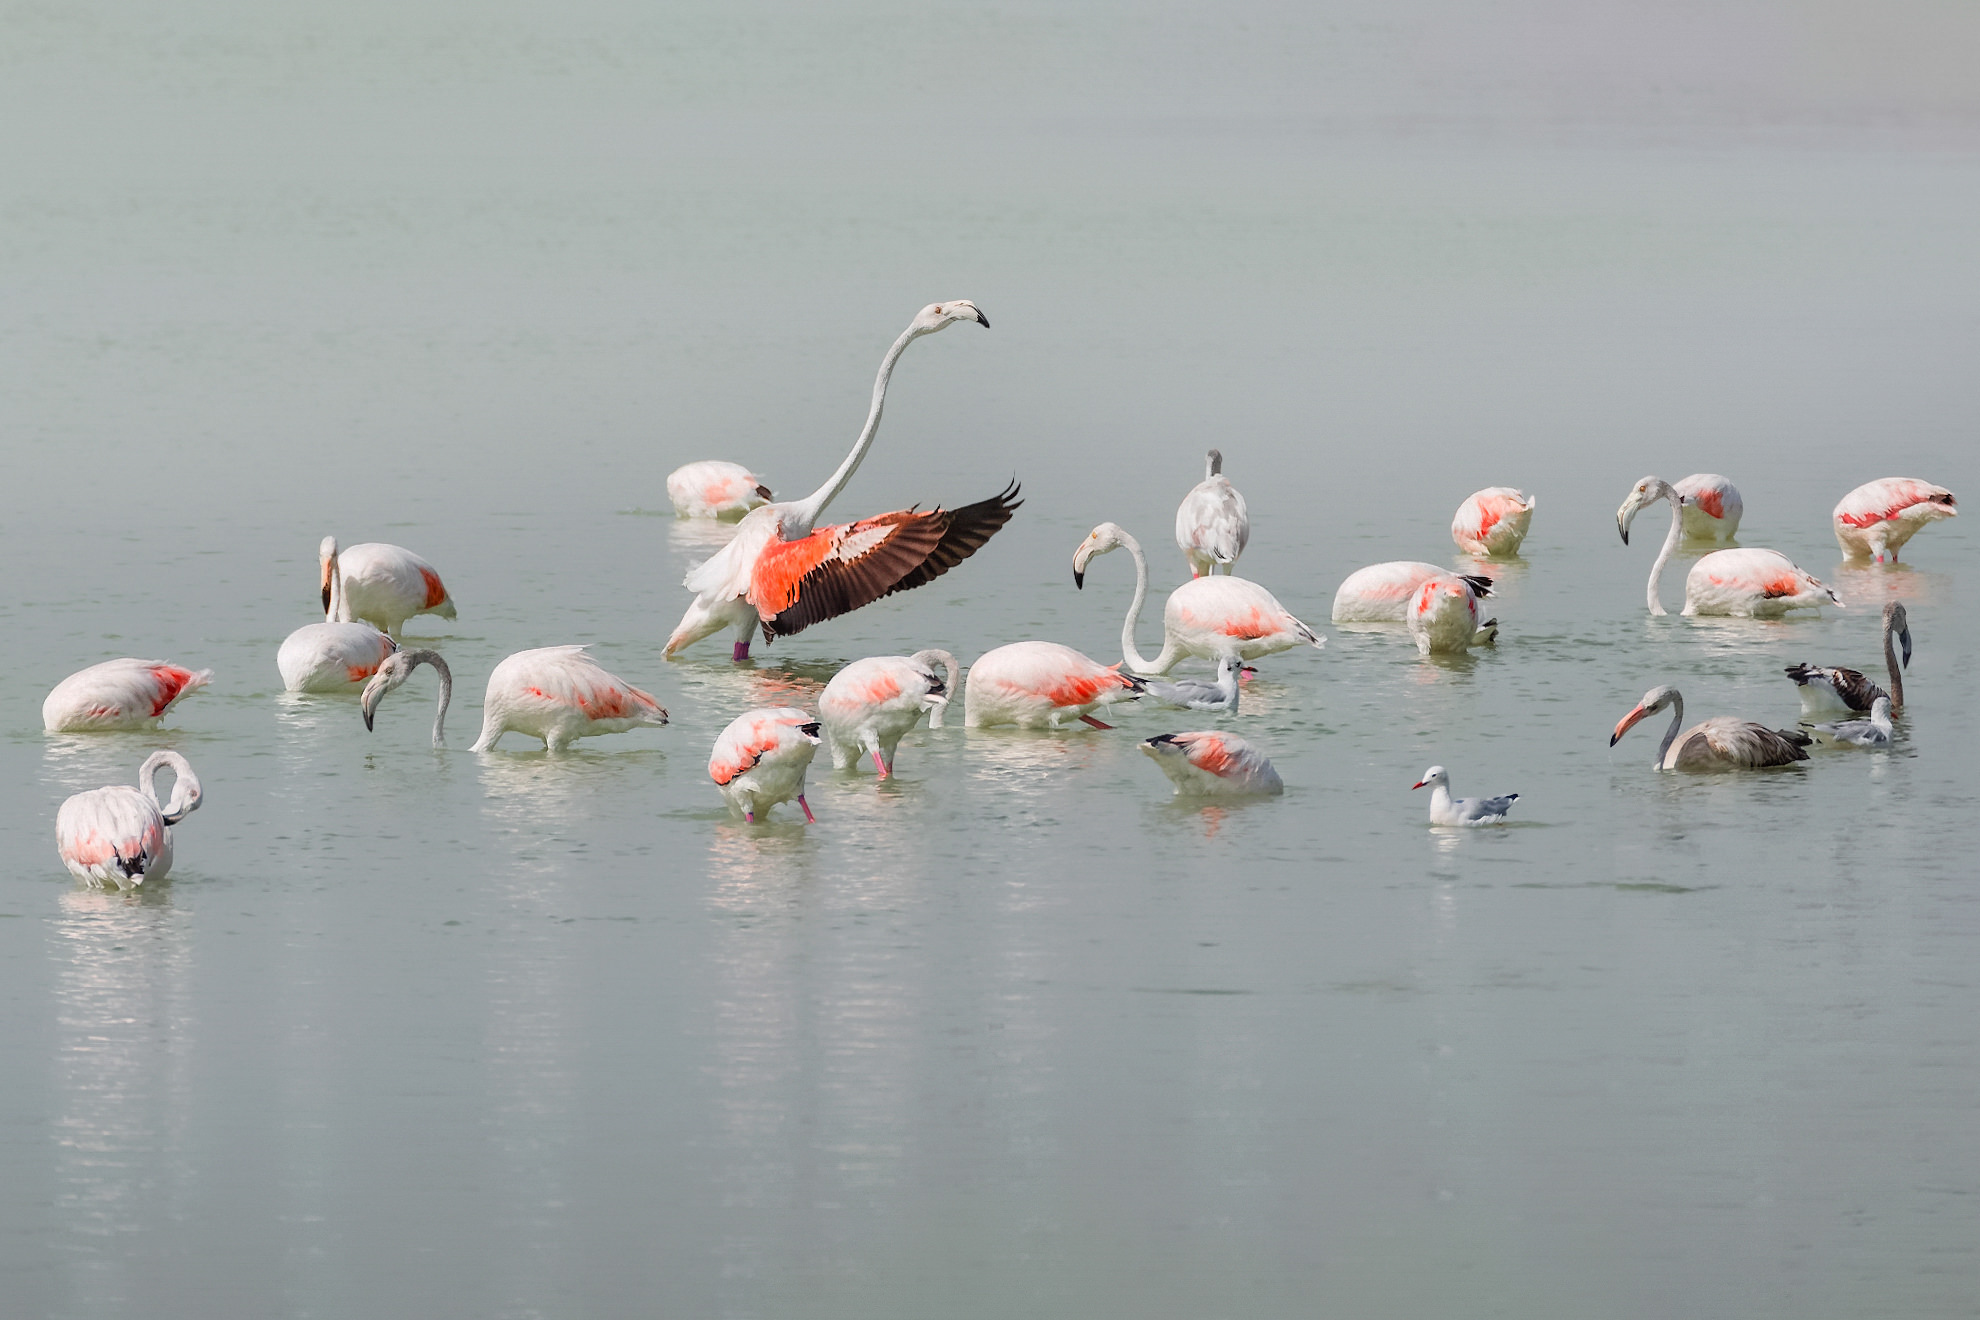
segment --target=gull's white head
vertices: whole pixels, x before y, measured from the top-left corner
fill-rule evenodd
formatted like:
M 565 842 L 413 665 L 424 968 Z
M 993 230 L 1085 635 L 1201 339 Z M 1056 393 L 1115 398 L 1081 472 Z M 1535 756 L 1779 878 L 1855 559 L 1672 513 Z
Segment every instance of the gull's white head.
M 1420 780 L 1412 786 L 1412 790 L 1428 786 L 1448 784 L 1448 774 L 1445 768 L 1441 766 L 1431 766 L 1423 774 Z

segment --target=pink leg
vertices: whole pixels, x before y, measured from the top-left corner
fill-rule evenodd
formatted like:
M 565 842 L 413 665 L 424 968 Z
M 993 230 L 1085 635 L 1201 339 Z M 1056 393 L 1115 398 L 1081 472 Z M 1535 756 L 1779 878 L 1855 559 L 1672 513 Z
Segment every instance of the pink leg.
M 1080 720 L 1094 728 L 1104 730 L 1110 730 L 1114 727 L 1088 715 L 1081 715 Z
M 746 823 L 753 824 L 755 823 L 755 819 L 753 811 L 745 810 L 745 819 Z
M 750 640 L 746 639 L 734 643 L 732 650 L 732 662 L 740 662 L 749 658 Z
M 879 778 L 887 778 L 890 773 L 890 768 L 882 759 L 880 752 L 876 750 L 871 754 Z
M 815 818 L 803 794 L 799 794 L 796 799 L 802 809 L 808 824 L 815 824 Z

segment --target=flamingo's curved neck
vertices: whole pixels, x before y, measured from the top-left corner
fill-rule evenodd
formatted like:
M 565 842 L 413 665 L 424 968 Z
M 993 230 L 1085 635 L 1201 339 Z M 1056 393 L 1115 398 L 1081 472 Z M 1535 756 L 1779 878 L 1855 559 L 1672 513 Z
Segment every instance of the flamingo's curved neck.
M 1674 713 L 1671 723 L 1660 745 L 1655 764 L 1658 768 L 1664 767 L 1670 750 L 1678 735 L 1683 722 L 1683 714 L 1684 708 L 1681 694 L 1674 692 L 1672 698 Z
M 1893 711 L 1903 706 L 1902 672 L 1894 643 L 1894 617 L 1887 616 L 1885 620 L 1883 641 L 1884 653 L 1891 684 L 1891 703 Z
M 1659 599 L 1661 574 L 1679 542 L 1682 532 L 1682 498 L 1673 490 L 1668 496 L 1672 507 L 1672 522 L 1662 547 L 1651 569 L 1646 590 L 1649 612 L 1654 615 L 1667 615 Z
M 181 754 L 169 751 L 158 751 L 148 757 L 139 770 L 139 790 L 160 808 L 165 824 L 176 824 L 190 809 L 189 803 L 198 795 L 198 782 L 189 764 Z M 174 786 L 169 804 L 160 800 L 155 787 L 156 772 L 169 767 L 174 773 Z
M 330 597 L 326 612 L 326 622 L 349 621 L 346 614 L 347 606 L 341 571 L 340 552 L 333 552 L 329 562 L 330 584 Z
M 905 349 L 917 336 L 915 328 L 911 326 L 898 337 L 884 357 L 875 380 L 869 414 L 863 429 L 849 454 L 824 485 L 803 500 L 794 502 L 783 521 L 787 539 L 808 535 L 821 513 L 850 481 L 871 445 L 881 419 L 885 396 L 892 370 Z
M 450 706 L 452 691 L 452 682 L 450 668 L 438 652 L 427 649 L 417 649 L 405 652 L 409 665 L 409 670 L 423 663 L 435 667 L 439 683 L 439 693 L 432 742 L 434 748 L 444 748 L 444 720 Z
M 951 653 L 938 649 L 925 649 L 914 654 L 910 659 L 917 664 L 941 664 L 945 672 L 945 696 L 953 700 L 957 691 L 958 663 Z M 945 702 L 932 705 L 928 715 L 928 727 L 933 728 L 944 728 L 944 717 L 947 707 Z
M 1176 643 L 1166 636 L 1162 652 L 1152 661 L 1143 657 L 1137 647 L 1135 634 L 1148 590 L 1149 575 L 1145 555 L 1137 540 L 1122 530 L 1119 534 L 1120 543 L 1129 551 L 1135 565 L 1136 583 L 1134 594 L 1122 629 L 1122 648 L 1124 662 L 1130 670 L 1140 673 L 1166 673 L 1176 661 Z

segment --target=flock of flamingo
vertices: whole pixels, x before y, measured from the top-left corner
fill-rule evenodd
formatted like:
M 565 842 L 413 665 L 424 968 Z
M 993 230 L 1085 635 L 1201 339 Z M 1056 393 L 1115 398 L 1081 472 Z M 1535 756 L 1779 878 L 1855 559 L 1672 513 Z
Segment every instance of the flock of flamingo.
M 735 521 L 734 536 L 683 579 L 694 598 L 664 647 L 666 657 L 727 630 L 740 663 L 760 631 L 764 644 L 942 576 L 985 544 L 1021 506 L 1016 485 L 960 508 L 908 509 L 822 527 L 817 520 L 852 479 L 876 438 L 891 373 L 911 342 L 959 322 L 990 323 L 971 301 L 926 306 L 885 353 L 865 423 L 849 454 L 824 484 L 802 500 L 777 501 L 762 477 L 733 462 L 699 461 L 672 472 L 666 485 L 678 516 Z M 1025 639 L 992 649 L 967 668 L 964 726 L 1054 729 L 1077 721 L 1106 730 L 1095 711 L 1144 698 L 1175 708 L 1236 716 L 1249 660 L 1325 641 L 1260 585 L 1234 574 L 1251 534 L 1247 506 L 1211 450 L 1204 479 L 1182 499 L 1174 532 L 1192 575 L 1164 601 L 1160 652 L 1146 657 L 1135 638 L 1149 587 L 1149 563 L 1137 539 L 1111 521 L 1095 527 L 1072 555 L 1078 587 L 1097 557 L 1124 548 L 1134 564 L 1135 588 L 1121 632 L 1122 660 L 1110 666 L 1054 641 Z M 822 690 L 816 714 L 793 706 L 739 714 L 716 739 L 707 772 L 734 812 L 751 824 L 793 798 L 809 823 L 805 775 L 821 743 L 842 771 L 870 757 L 880 777 L 891 775 L 899 742 L 925 717 L 938 728 L 960 679 L 949 652 L 927 650 L 848 663 Z M 383 699 L 426 664 L 439 679 L 432 745 L 442 747 L 453 676 L 440 652 L 400 646 L 400 630 L 415 615 L 457 616 L 437 569 L 402 546 L 323 540 L 319 551 L 322 621 L 299 627 L 280 644 L 275 662 L 288 692 L 355 692 L 368 730 Z M 1654 764 L 1673 771 L 1752 770 L 1805 760 L 1814 735 L 1871 748 L 1890 745 L 1910 639 L 1905 606 L 1892 602 L 1882 619 L 1889 693 L 1855 669 L 1798 665 L 1787 669 L 1803 700 L 1805 733 L 1722 716 L 1683 729 L 1683 697 L 1670 685 L 1653 689 L 1615 726 L 1611 746 L 1643 718 L 1675 708 Z M 1671 505 L 1671 523 L 1646 585 L 1648 610 L 1661 616 L 1660 575 L 1682 542 L 1720 547 L 1699 557 L 1686 576 L 1684 614 L 1766 618 L 1840 602 L 1832 590 L 1774 550 L 1732 547 L 1744 501 L 1725 477 L 1700 473 L 1673 484 L 1652 476 L 1637 482 L 1616 514 L 1624 544 L 1636 515 L 1662 499 Z M 540 739 L 554 753 L 578 739 L 668 723 L 656 699 L 604 670 L 578 645 L 525 649 L 499 662 L 488 679 L 476 752 L 491 750 L 506 732 Z M 172 827 L 201 804 L 201 784 L 183 755 L 158 750 L 142 763 L 137 787 L 111 786 L 75 795 L 62 804 L 56 820 L 60 856 L 72 874 L 95 886 L 128 888 L 166 876 L 173 858 Z M 1498 621 L 1481 617 L 1492 579 L 1418 561 L 1392 561 L 1357 570 L 1335 592 L 1334 623 L 1403 623 L 1421 654 L 1454 653 L 1495 642 Z M 43 703 L 44 728 L 63 733 L 154 728 L 175 703 L 209 683 L 211 671 L 122 657 L 66 677 Z M 1918 479 L 1886 478 L 1857 487 L 1834 508 L 1833 529 L 1846 557 L 1889 563 L 1924 524 L 1957 513 L 1952 492 Z M 1233 732 L 1205 730 L 1158 734 L 1140 745 L 1181 795 L 1276 794 L 1284 785 L 1265 753 Z M 1488 561 L 1518 554 L 1537 501 L 1513 487 L 1490 487 L 1464 500 L 1450 530 L 1460 550 Z M 1503 822 L 1518 796 L 1454 798 L 1445 768 L 1431 766 L 1413 788 L 1431 787 L 1431 824 L 1464 827 Z M 1216 678 L 1164 678 L 1188 657 L 1213 662 Z M 175 774 L 170 800 L 160 801 L 154 780 L 164 768 Z

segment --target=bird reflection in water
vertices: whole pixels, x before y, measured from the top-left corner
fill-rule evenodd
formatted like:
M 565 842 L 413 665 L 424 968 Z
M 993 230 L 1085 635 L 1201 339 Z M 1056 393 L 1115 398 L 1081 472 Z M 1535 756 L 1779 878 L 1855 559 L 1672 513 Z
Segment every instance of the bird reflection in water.
M 497 751 L 476 755 L 476 767 L 485 792 L 482 812 L 491 822 L 507 827 L 523 820 L 539 827 L 567 828 L 571 823 L 597 819 L 610 812 L 609 804 L 637 790 L 626 786 L 649 783 L 664 765 L 665 751 L 658 749 L 615 750 L 610 752 L 566 751 Z

